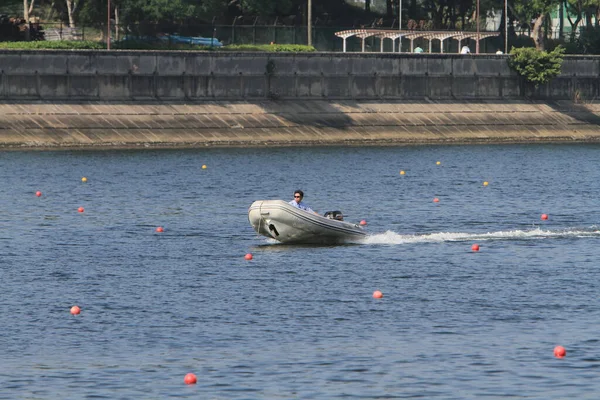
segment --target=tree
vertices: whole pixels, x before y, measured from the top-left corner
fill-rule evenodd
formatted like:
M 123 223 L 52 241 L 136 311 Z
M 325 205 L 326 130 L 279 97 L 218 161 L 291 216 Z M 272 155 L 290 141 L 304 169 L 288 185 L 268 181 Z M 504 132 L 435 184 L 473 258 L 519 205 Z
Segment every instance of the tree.
M 35 0 L 31 0 L 31 2 L 28 6 L 28 0 L 23 0 L 23 12 L 25 23 L 25 40 L 29 41 L 30 39 L 29 22 L 30 18 L 29 16 L 30 14 L 33 10 Z
M 66 0 L 67 11 L 68 15 L 69 25 L 72 29 L 76 26 L 75 19 L 75 14 L 80 3 L 80 1 L 76 0 Z
M 292 8 L 292 0 L 245 0 L 244 5 L 245 11 L 251 14 L 263 16 L 284 15 L 289 14 Z
M 562 46 L 558 46 L 552 52 L 541 51 L 530 47 L 514 48 L 510 51 L 509 66 L 512 68 L 529 83 L 537 87 L 541 84 L 546 84 L 553 78 L 560 74 L 565 50 Z
M 545 48 L 545 34 L 543 30 L 545 21 L 547 14 L 559 5 L 561 0 L 515 0 L 515 9 L 520 16 L 527 21 L 534 21 L 532 32 L 532 36 L 537 50 L 543 51 Z

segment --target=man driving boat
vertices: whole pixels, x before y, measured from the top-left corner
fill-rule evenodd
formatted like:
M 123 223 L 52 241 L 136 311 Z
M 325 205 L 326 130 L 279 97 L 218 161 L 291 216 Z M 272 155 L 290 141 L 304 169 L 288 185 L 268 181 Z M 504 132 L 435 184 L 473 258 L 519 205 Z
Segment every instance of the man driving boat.
M 312 209 L 312 208 L 302 201 L 304 194 L 302 190 L 296 190 L 294 193 L 294 199 L 289 202 L 289 204 L 297 208 L 314 213 L 318 215 L 319 214 Z

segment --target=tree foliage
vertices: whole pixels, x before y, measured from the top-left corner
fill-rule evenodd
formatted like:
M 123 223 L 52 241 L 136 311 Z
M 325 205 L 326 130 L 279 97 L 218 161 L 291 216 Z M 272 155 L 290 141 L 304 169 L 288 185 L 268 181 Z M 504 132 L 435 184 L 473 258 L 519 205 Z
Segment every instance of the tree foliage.
M 541 84 L 546 84 L 553 78 L 560 74 L 565 50 L 560 45 L 550 52 L 542 51 L 532 48 L 514 48 L 510 51 L 511 56 L 508 61 L 511 68 L 512 68 L 528 82 L 537 87 Z
M 544 50 L 545 46 L 544 37 L 545 39 L 544 28 L 547 15 L 560 4 L 561 4 L 562 0 L 514 0 L 514 8 L 521 20 L 528 21 L 534 21 L 533 25 L 532 34 L 536 48 L 539 50 Z
M 600 26 L 587 26 L 581 30 L 580 34 L 576 41 L 577 49 L 579 53 L 586 54 L 600 54 Z

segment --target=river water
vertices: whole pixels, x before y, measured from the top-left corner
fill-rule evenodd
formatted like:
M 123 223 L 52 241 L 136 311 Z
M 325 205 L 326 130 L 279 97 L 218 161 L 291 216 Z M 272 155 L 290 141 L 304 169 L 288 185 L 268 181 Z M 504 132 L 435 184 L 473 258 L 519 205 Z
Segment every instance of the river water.
M 379 398 L 470 399 L 520 398 L 537 399 L 596 399 L 600 390 L 600 306 L 598 296 L 600 280 L 600 174 L 598 145 L 500 145 L 492 146 L 450 146 L 106 151 L 0 152 L 0 281 L 0 399 L 122 398 L 281 399 Z M 362 243 L 328 247 L 282 245 L 256 235 L 247 221 L 247 209 L 255 199 L 290 199 L 295 188 L 305 190 L 305 201 L 318 211 L 342 210 L 350 221 L 366 220 L 369 237 Z M 568 350 L 565 359 L 554 358 L 553 349 L 560 344 Z M 197 375 L 197 385 L 184 385 L 183 378 L 188 372 Z M 72 305 L 81 306 L 81 315 L 70 315 Z M 382 290 L 383 299 L 373 299 L 373 290 Z M 481 245 L 478 253 L 470 250 L 473 243 Z

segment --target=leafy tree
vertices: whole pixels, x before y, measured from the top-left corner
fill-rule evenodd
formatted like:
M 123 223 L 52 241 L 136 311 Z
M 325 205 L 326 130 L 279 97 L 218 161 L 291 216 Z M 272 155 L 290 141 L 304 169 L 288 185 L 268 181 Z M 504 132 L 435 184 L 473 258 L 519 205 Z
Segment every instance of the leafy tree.
M 576 41 L 577 48 L 581 53 L 586 54 L 600 54 L 600 26 L 587 26 L 582 29 L 579 36 Z
M 524 20 L 529 21 L 534 20 L 534 26 L 533 24 L 532 34 L 537 51 L 538 50 L 544 51 L 545 47 L 544 39 L 545 37 L 543 30 L 545 20 L 548 14 L 559 5 L 561 0 L 515 0 L 515 4 L 514 7 L 518 14 L 520 14 Z
M 289 14 L 292 8 L 293 3 L 292 0 L 244 0 L 244 11 L 250 14 L 258 15 L 262 16 L 283 15 Z
M 559 46 L 550 52 L 542 51 L 529 47 L 517 48 L 513 48 L 510 53 L 511 56 L 508 61 L 511 68 L 512 68 L 529 83 L 537 87 L 541 84 L 545 84 L 560 74 L 562 65 L 563 57 L 565 51 L 563 47 Z

